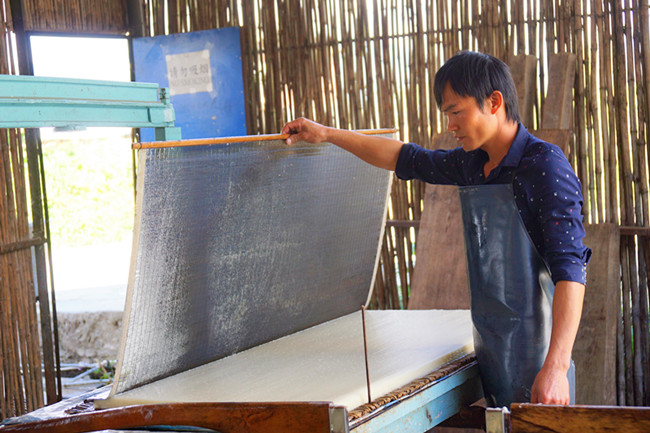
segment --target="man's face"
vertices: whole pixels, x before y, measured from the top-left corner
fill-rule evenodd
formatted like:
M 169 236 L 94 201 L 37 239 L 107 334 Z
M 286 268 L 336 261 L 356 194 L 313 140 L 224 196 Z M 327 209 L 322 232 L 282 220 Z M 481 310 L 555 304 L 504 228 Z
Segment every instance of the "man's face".
M 491 111 L 489 100 L 482 101 L 484 107 L 480 107 L 475 98 L 467 96 L 461 96 L 452 89 L 448 82 L 443 89 L 441 109 L 448 119 L 448 123 L 447 130 L 453 132 L 456 139 L 466 152 L 476 150 L 486 143 L 493 135 L 494 122 L 496 118 Z

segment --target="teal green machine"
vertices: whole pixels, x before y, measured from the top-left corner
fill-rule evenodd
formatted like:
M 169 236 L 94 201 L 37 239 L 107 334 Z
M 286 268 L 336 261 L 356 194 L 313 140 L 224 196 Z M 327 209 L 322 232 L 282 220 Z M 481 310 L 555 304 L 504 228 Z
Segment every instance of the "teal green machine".
M 175 116 L 165 88 L 159 89 L 157 84 L 129 82 L 118 82 L 25 76 L 3 75 L 0 79 L 0 128 L 77 127 L 110 127 L 155 128 L 155 140 L 177 140 L 181 138 L 180 128 L 174 126 Z
M 159 89 L 157 84 L 128 82 L 117 82 L 8 75 L 0 75 L 0 128 L 28 128 L 51 127 L 78 129 L 86 127 L 115 127 L 154 128 L 156 140 L 177 140 L 181 138 L 180 128 L 174 126 L 175 116 L 166 89 Z M 50 307 L 50 296 L 47 289 L 47 270 L 43 245 L 47 242 L 45 233 L 38 229 L 26 244 L 35 248 L 35 257 L 37 272 L 36 278 L 40 309 L 44 368 L 47 379 L 45 383 L 48 399 L 60 394 L 60 380 L 58 393 L 53 379 L 55 375 L 54 348 Z M 42 224 L 43 218 L 40 207 L 34 208 L 35 229 Z M 27 146 L 28 159 L 36 161 L 40 158 L 33 147 Z M 32 197 L 41 197 L 40 185 L 30 185 Z M 29 142 L 34 140 L 34 133 L 29 130 L 25 132 Z

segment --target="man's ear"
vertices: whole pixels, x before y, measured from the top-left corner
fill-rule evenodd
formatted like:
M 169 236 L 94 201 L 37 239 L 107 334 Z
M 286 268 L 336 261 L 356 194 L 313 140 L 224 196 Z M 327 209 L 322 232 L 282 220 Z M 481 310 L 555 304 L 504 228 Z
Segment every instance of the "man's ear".
M 497 90 L 494 90 L 488 99 L 489 106 L 491 114 L 495 114 L 498 110 L 499 108 L 503 106 L 504 103 L 503 96 L 501 92 Z

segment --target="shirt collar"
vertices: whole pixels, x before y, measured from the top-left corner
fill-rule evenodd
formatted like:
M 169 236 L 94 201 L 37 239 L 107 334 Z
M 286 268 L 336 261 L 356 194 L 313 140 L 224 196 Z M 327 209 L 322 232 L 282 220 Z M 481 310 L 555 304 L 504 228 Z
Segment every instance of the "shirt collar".
M 518 130 L 514 140 L 508 152 L 499 165 L 499 166 L 504 167 L 518 167 L 521 160 L 524 154 L 525 149 L 528 141 L 528 131 L 522 123 L 518 123 Z

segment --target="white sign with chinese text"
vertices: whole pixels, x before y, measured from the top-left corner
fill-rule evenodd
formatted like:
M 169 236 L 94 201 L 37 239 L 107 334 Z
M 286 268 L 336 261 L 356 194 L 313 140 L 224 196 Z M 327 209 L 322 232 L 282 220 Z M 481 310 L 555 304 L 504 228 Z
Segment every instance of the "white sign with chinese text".
M 168 55 L 165 56 L 169 86 L 170 95 L 191 94 L 201 92 L 211 92 L 213 89 L 209 50 L 201 50 L 192 52 Z

